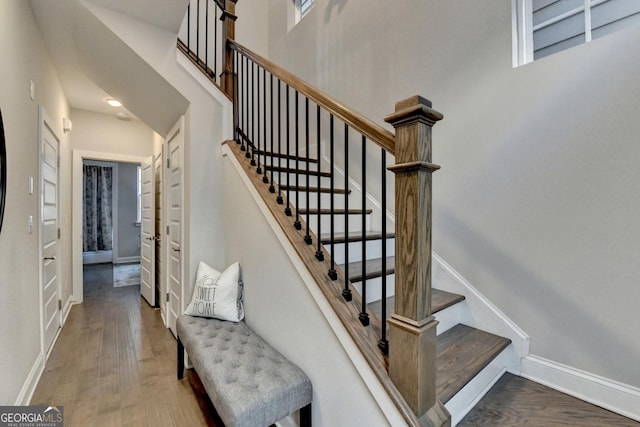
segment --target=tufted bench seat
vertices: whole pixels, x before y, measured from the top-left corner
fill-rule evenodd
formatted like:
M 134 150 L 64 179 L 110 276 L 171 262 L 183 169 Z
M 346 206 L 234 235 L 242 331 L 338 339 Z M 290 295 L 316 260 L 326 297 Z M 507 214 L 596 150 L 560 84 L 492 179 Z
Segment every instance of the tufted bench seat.
M 238 323 L 184 315 L 177 318 L 178 352 L 178 379 L 182 379 L 184 372 L 184 353 L 185 349 L 214 406 L 226 427 L 255 427 L 268 426 L 300 409 L 300 427 L 311 427 L 311 412 L 312 386 L 310 380 L 300 368 L 286 359 L 243 322 Z

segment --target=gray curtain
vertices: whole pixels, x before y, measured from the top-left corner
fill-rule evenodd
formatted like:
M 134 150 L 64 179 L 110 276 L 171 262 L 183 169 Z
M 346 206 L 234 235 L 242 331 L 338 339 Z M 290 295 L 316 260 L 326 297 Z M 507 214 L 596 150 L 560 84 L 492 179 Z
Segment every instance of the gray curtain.
M 112 168 L 108 167 L 89 165 L 83 165 L 84 179 L 84 199 L 83 214 L 84 218 L 83 227 L 83 251 L 100 251 L 112 249 Z

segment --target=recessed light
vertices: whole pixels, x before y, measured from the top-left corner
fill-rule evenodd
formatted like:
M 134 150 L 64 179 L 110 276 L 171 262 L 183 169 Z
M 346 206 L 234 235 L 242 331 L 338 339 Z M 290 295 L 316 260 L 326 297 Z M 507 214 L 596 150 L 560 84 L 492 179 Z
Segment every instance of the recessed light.
M 114 107 L 118 107 L 122 106 L 122 103 L 120 101 L 113 99 L 107 99 L 106 102 L 110 105 Z

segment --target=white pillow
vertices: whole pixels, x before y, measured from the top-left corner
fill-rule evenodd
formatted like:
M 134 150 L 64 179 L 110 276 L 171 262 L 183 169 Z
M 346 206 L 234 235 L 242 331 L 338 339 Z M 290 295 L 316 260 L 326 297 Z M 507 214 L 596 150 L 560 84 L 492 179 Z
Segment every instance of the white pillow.
M 223 272 L 221 273 L 201 261 L 197 269 L 196 280 L 191 301 L 185 311 L 187 315 L 219 319 L 237 322 L 244 318 L 244 314 L 242 296 L 242 291 L 243 285 L 240 276 L 240 266 L 238 262 L 231 265 Z

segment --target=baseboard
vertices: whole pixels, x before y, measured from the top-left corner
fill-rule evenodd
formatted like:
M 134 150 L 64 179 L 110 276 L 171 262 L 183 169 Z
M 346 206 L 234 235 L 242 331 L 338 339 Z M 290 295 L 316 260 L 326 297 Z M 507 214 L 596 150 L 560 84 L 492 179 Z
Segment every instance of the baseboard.
M 437 254 L 433 251 L 433 286 L 438 289 L 460 294 L 465 296 L 465 303 L 468 308 L 466 315 L 462 322 L 470 326 L 477 327 L 491 333 L 511 339 L 514 348 L 517 356 L 506 368 L 510 370 L 518 370 L 519 359 L 526 357 L 529 353 L 530 337 L 521 329 L 498 308 L 485 297 L 459 273 L 447 263 Z
M 32 368 L 15 402 L 15 406 L 25 406 L 29 405 L 41 376 L 43 374 L 45 367 L 45 355 L 41 352 L 36 359 Z
M 640 388 L 635 387 L 608 379 L 580 370 L 534 355 L 529 355 L 522 360 L 522 369 L 519 375 L 572 396 L 640 422 Z
M 66 323 L 67 319 L 70 313 L 71 309 L 73 305 L 78 304 L 72 300 L 72 295 L 70 295 L 65 304 L 64 304 L 62 316 L 62 326 L 63 328 Z
M 141 262 L 140 261 L 140 256 L 131 256 L 129 257 L 119 257 L 115 260 L 115 264 L 137 263 Z
M 113 254 L 111 250 L 107 251 L 87 252 L 82 253 L 83 265 L 87 264 L 107 263 L 112 262 L 113 258 Z

